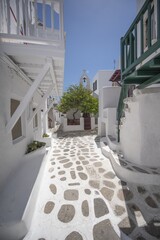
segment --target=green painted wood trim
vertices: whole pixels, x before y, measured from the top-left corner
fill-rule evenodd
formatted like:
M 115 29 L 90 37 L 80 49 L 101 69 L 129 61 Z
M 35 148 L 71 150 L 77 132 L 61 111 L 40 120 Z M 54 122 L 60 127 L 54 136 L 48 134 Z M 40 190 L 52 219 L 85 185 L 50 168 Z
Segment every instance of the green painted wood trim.
M 149 48 L 151 45 L 151 2 L 149 2 L 148 7 L 148 22 L 147 37 L 147 44 Z
M 143 21 L 143 14 L 141 17 L 140 27 L 141 35 L 140 40 L 141 38 L 141 56 L 143 54 L 144 50 L 144 34 Z
M 160 40 L 160 0 L 157 0 L 157 39 Z
M 121 42 L 120 46 L 121 52 L 121 71 L 125 70 L 124 69 L 124 45 L 123 38 L 121 38 Z
M 149 86 L 158 82 L 160 82 L 160 74 L 159 74 L 155 76 L 146 81 L 137 87 L 139 89 L 143 89 Z
M 154 52 L 159 48 L 160 48 L 160 38 L 156 43 L 151 46 L 145 53 L 142 54 L 144 55 L 142 55 L 133 63 L 126 69 L 122 72 L 122 80 L 126 74 L 127 74 L 132 70 L 134 70 L 135 66 L 139 64 L 140 63 Z
M 143 15 L 146 10 L 147 10 L 148 4 L 150 1 L 151 0 L 146 0 L 144 4 L 141 9 L 132 23 L 130 27 L 123 38 L 125 41 L 125 39 L 134 28 L 135 25 L 140 21 L 141 15 Z
M 135 35 L 134 48 L 134 61 L 136 61 L 137 57 L 137 26 L 136 24 L 134 30 L 135 28 Z
M 137 85 L 144 83 L 146 81 L 146 77 L 145 79 L 136 78 L 133 78 L 129 79 L 125 79 L 124 82 L 125 85 L 132 85 L 139 84 Z
M 136 76 L 152 76 L 157 74 L 160 73 L 160 69 L 144 69 L 142 68 L 136 71 Z
M 128 66 L 128 39 L 126 37 L 125 42 L 125 68 L 129 67 Z

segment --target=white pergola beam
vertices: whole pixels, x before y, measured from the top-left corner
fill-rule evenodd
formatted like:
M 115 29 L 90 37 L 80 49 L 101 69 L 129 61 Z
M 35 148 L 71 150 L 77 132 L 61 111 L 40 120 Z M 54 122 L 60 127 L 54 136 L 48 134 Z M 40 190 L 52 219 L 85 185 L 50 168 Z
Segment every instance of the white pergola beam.
M 24 63 L 20 63 L 22 64 L 18 64 L 18 68 L 19 67 L 23 69 L 35 69 L 36 67 L 37 70 L 42 68 L 43 66 L 43 64 L 36 64 Z
M 30 85 L 32 85 L 33 81 L 18 67 L 18 65 L 13 62 L 7 55 L 4 54 L 3 53 L 1 57 L 0 55 L 0 59 L 3 59 L 1 60 L 6 62 L 4 63 L 6 63 L 13 69 L 20 74 L 20 76 L 24 79 L 25 79 L 26 82 Z M 38 91 L 41 96 L 42 94 L 42 93 L 39 89 Z
M 52 102 L 44 113 L 43 117 L 46 115 L 53 106 L 53 102 Z
M 30 119 L 29 120 L 29 124 L 30 124 L 35 116 L 41 108 L 44 103 L 44 102 L 49 95 L 53 90 L 54 84 L 50 85 L 50 86 L 45 94 L 42 98 L 35 110 L 32 115 Z
M 64 48 L 54 47 L 50 45 L 43 45 L 45 46 L 38 44 L 29 44 L 27 45 L 23 44 L 0 42 L 0 53 L 4 53 L 4 51 L 7 55 L 20 56 L 27 56 L 32 57 L 30 56 L 43 57 L 41 56 L 53 57 L 54 55 L 54 59 L 64 59 Z M 0 34 L 0 38 L 1 40 L 1 35 L 3 34 Z
M 45 76 L 49 69 L 49 64 L 46 64 L 41 71 L 38 76 L 29 89 L 23 99 L 18 107 L 10 119 L 6 126 L 6 130 L 8 134 L 12 129 L 19 118 L 25 110 L 33 95 L 37 89 L 39 85 Z
M 54 70 L 53 67 L 52 59 L 50 63 L 49 62 L 50 66 L 50 72 L 53 82 L 55 85 L 55 89 L 57 96 L 59 96 L 58 87 L 57 88 L 57 83 Z

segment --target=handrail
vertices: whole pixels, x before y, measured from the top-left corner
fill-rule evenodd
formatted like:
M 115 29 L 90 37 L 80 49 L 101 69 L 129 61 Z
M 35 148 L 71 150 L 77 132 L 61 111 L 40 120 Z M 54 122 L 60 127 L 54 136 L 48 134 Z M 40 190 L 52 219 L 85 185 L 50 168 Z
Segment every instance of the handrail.
M 125 35 L 121 39 L 121 61 L 122 81 L 126 75 L 134 70 L 136 66 L 153 52 L 157 50 L 159 48 L 160 40 L 160 1 L 158 0 L 157 1 L 156 8 L 151 0 L 146 0 L 144 4 L 131 25 Z M 153 26 L 152 22 L 154 16 L 158 16 L 155 20 L 156 24 Z
M 148 4 L 150 1 L 151 0 L 146 0 L 144 4 L 135 18 L 132 23 L 128 30 L 124 36 L 124 39 L 126 39 L 126 38 L 129 34 L 134 28 L 134 27 L 139 21 L 141 17 L 141 15 L 143 15 L 147 8 Z
M 59 34 L 59 40 L 64 40 L 63 17 L 63 1 L 59 1 L 59 13 L 55 16 L 54 12 L 56 11 L 57 0 L 52 0 L 48 1 L 44 0 L 39 1 L 37 0 L 31 1 L 33 0 L 24 0 L 26 1 L 18 0 L 13 1 L 9 0 L 1 0 L 2 2 L 0 3 L 1 11 L 5 14 L 1 14 L 3 18 L 0 24 L 0 33 L 6 34 L 6 36 L 11 34 L 13 35 L 31 37 L 35 37 L 39 38 L 40 36 L 44 38 L 50 36 L 54 36 L 56 30 Z M 41 14 L 40 8 L 43 12 Z M 39 19 L 39 18 L 41 18 L 41 23 Z M 58 20 L 56 19 L 58 15 Z

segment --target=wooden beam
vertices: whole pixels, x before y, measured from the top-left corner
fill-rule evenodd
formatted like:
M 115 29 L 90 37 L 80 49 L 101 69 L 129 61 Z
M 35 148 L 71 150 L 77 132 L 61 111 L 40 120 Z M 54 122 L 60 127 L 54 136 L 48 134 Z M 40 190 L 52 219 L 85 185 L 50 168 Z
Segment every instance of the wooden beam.
M 54 86 L 54 84 L 51 84 L 44 96 L 42 97 L 38 105 L 30 118 L 28 122 L 30 124 L 35 116 L 38 112 L 38 110 L 39 112 L 41 108 L 44 103 L 44 102 L 49 95 L 53 90 Z
M 54 30 L 54 0 L 51 0 L 51 27 L 53 33 Z
M 148 7 L 148 22 L 147 37 L 147 43 L 148 49 L 151 45 L 151 2 L 149 2 Z
M 45 117 L 45 116 L 53 106 L 53 102 L 51 103 L 50 104 L 46 111 L 44 112 L 43 117 Z
M 135 32 L 135 36 L 134 47 L 134 61 L 136 61 L 137 57 L 137 23 L 134 28 Z
M 49 69 L 49 64 L 46 64 L 39 74 L 38 76 L 29 89 L 23 99 L 18 107 L 10 119 L 6 126 L 6 130 L 8 134 L 12 129 L 19 118 L 25 110 L 33 95 L 37 89 L 39 85 L 45 76 Z
M 37 8 L 37 0 L 34 0 L 34 13 L 35 21 L 34 26 L 35 36 L 39 35 L 38 34 L 37 27 L 37 22 L 38 18 L 37 13 L 38 15 Z
M 143 77 L 147 76 L 151 76 L 155 75 L 159 73 L 159 70 L 153 69 L 139 69 L 141 70 L 137 70 L 135 73 L 136 76 L 145 76 Z
M 144 83 L 146 80 L 147 79 L 144 79 L 140 78 L 142 79 L 138 78 L 127 78 L 129 79 L 125 79 L 124 82 L 125 85 L 129 85 L 140 84 Z
M 160 40 L 160 0 L 157 0 L 157 39 Z
M 16 0 L 16 8 L 17 22 L 17 35 L 21 34 L 20 33 L 20 16 L 19 12 L 20 14 L 19 7 L 19 0 Z
M 160 74 L 159 74 L 155 76 L 146 81 L 137 87 L 139 89 L 143 89 L 149 86 L 158 82 L 160 82 Z
M 8 0 L 6 1 L 7 5 L 7 33 L 10 34 L 11 30 L 11 26 L 10 13 L 10 0 Z
M 140 26 L 141 38 L 140 36 L 141 42 L 141 56 L 143 54 L 144 50 L 144 34 L 143 21 L 143 14 L 141 17 Z
M 33 82 L 32 81 L 21 69 L 17 66 L 18 65 L 14 63 L 9 57 L 4 54 L 0 57 L 1 59 L 2 57 L 3 61 L 5 61 L 8 66 L 9 66 L 17 72 L 18 72 L 20 76 L 24 79 L 25 79 L 26 82 L 31 86 Z M 42 94 L 42 93 L 39 89 L 38 91 L 41 96 Z
M 29 21 L 28 8 L 28 0 L 25 0 L 24 4 L 25 8 L 25 14 L 26 28 L 26 34 L 28 37 L 29 33 Z
M 56 47 L 50 45 L 46 46 L 33 44 L 24 45 L 26 44 L 20 44 L 12 43 L 14 44 L 8 43 L 4 43 L 0 42 L 0 53 L 6 53 L 7 55 L 20 56 L 28 56 L 33 57 L 31 56 L 41 57 L 45 57 L 43 56 L 50 57 L 54 57 L 54 59 L 64 59 L 64 49 L 60 49 Z
M 43 0 L 43 11 L 42 9 L 43 13 L 43 29 L 45 32 L 46 28 L 46 11 L 45 6 L 46 8 L 45 1 L 46 0 Z
M 55 90 L 58 98 L 59 94 L 57 84 L 57 83 L 54 71 L 53 66 L 53 60 L 51 60 L 50 65 L 50 72 L 52 79 L 52 80 L 55 85 Z

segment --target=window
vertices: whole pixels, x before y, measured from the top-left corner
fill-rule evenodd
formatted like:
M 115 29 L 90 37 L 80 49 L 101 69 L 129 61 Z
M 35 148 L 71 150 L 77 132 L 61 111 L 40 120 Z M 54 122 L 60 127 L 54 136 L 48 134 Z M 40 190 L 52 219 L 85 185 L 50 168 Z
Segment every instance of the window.
M 154 5 L 153 6 L 151 10 L 151 40 L 156 39 L 156 23 L 155 18 Z
M 33 128 L 37 128 L 38 126 L 38 115 L 36 114 L 33 120 Z
M 22 128 L 21 117 L 20 117 L 14 126 L 12 130 L 12 140 L 14 140 L 22 136 Z M 11 99 L 10 111 L 11 115 L 12 116 L 16 110 L 20 103 L 20 101 L 13 99 Z
M 144 47 L 145 49 L 148 45 L 148 19 L 145 20 L 144 31 Z
M 93 84 L 93 91 L 96 91 L 97 89 L 97 79 Z

